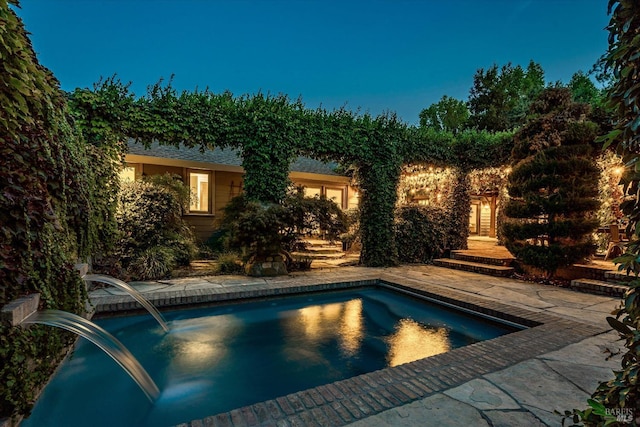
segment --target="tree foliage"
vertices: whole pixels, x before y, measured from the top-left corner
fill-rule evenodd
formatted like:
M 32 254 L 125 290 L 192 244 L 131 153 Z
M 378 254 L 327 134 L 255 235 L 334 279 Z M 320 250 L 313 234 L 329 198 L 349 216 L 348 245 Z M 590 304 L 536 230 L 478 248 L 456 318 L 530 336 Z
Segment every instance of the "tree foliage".
M 433 129 L 437 131 L 444 131 L 456 133 L 466 128 L 470 115 L 469 111 L 465 102 L 445 95 L 441 99 L 438 103 L 433 104 L 427 108 L 422 110 L 419 115 L 420 123 L 421 127 Z
M 640 186 L 640 77 L 640 6 L 636 0 L 609 0 L 610 23 L 608 27 L 609 33 L 609 48 L 603 59 L 602 68 L 613 76 L 612 84 L 607 90 L 607 103 L 614 113 L 614 129 L 602 139 L 606 145 L 615 143 L 624 154 L 627 170 L 623 179 L 628 200 L 620 206 L 629 222 L 626 231 L 631 240 L 626 249 L 626 253 L 615 260 L 619 264 L 619 269 L 635 275 L 637 279 L 630 283 L 629 288 L 625 295 L 624 304 L 615 313 L 617 317 L 607 319 L 611 325 L 625 342 L 627 350 L 622 359 L 621 369 L 614 371 L 614 378 L 599 385 L 589 401 L 589 408 L 584 411 L 576 411 L 585 424 L 590 426 L 613 425 L 616 420 L 606 411 L 615 408 L 624 408 L 633 412 L 633 417 L 637 421 L 640 414 L 640 384 L 638 377 L 640 370 L 640 282 L 637 278 L 640 273 L 640 204 L 638 198 Z
M 579 103 L 585 103 L 591 105 L 593 108 L 602 106 L 604 99 L 604 94 L 602 90 L 597 88 L 594 83 L 588 75 L 581 71 L 579 71 L 573 74 L 567 86 L 571 92 L 573 101 Z
M 544 72 L 541 66 L 531 60 L 525 71 L 520 65 L 514 66 L 509 63 L 499 68 L 497 63 L 487 69 L 479 69 L 474 76 L 474 80 L 469 97 L 469 108 L 471 115 L 470 122 L 472 126 L 480 130 L 495 131 L 504 131 L 511 130 L 523 124 L 530 104 L 545 87 Z
M 599 226 L 596 218 L 599 170 L 595 162 L 592 145 L 598 133 L 596 124 L 583 119 L 588 112 L 588 105 L 572 103 L 570 91 L 564 88 L 551 88 L 545 90 L 531 106 L 532 117 L 524 127 L 516 134 L 512 157 L 515 164 L 509 178 L 508 188 L 510 199 L 504 207 L 506 218 L 502 225 L 502 234 L 505 239 L 505 246 L 519 259 L 526 264 L 541 269 L 551 276 L 559 267 L 569 265 L 595 252 L 591 234 Z

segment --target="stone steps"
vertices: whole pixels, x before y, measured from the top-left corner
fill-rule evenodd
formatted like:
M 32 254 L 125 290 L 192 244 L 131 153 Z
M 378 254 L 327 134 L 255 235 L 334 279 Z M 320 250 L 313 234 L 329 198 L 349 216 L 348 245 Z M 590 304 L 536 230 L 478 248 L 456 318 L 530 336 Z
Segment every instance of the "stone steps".
M 291 256 L 295 258 L 308 258 L 316 260 L 320 260 L 339 259 L 345 257 L 345 253 L 341 251 L 339 252 L 326 252 L 304 251 L 299 251 L 295 252 L 291 252 Z
M 571 281 L 571 288 L 580 291 L 589 293 L 610 296 L 623 297 L 628 287 L 623 285 L 600 280 L 590 279 L 576 279 Z
M 468 251 L 462 250 L 452 250 L 451 253 L 451 258 L 457 260 L 465 261 L 475 263 L 502 266 L 506 267 L 510 266 L 515 257 L 489 256 L 465 253 Z
M 342 246 L 310 246 L 308 244 L 303 252 L 306 252 L 318 254 L 331 254 L 335 253 L 342 252 Z
M 304 242 L 306 246 L 304 250 L 294 252 L 290 255 L 294 257 L 303 258 L 308 258 L 314 260 L 330 260 L 344 258 L 345 254 L 342 249 L 342 244 L 319 239 L 305 239 Z
M 443 258 L 439 259 L 434 259 L 432 263 L 436 266 L 484 274 L 500 277 L 508 277 L 514 272 L 514 268 L 506 266 L 489 264 L 448 258 Z
M 628 275 L 623 271 L 612 270 L 604 272 L 604 277 L 606 281 L 611 282 L 629 282 L 635 280 L 636 276 L 632 274 Z

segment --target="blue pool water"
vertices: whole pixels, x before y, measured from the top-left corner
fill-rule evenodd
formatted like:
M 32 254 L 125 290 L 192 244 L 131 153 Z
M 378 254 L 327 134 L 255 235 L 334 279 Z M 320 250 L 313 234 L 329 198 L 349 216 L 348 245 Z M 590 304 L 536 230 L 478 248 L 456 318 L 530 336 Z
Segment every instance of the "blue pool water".
M 515 328 L 418 300 L 385 289 L 363 289 L 283 298 L 232 305 L 164 312 L 171 330 L 167 335 L 150 315 L 102 319 L 95 321 L 115 336 L 129 349 L 158 385 L 162 394 L 155 404 L 151 404 L 123 370 L 95 346 L 81 338 L 71 358 L 65 361 L 38 401 L 30 417 L 23 422 L 22 426 L 170 426 L 372 371 L 416 360 L 476 342 L 513 332 Z

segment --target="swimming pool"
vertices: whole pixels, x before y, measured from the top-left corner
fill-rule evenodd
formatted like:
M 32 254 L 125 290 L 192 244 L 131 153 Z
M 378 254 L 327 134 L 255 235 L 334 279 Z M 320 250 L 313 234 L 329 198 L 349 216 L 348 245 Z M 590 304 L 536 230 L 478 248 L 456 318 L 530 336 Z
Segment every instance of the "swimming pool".
M 240 304 L 164 312 L 172 331 L 166 335 L 149 315 L 104 319 L 96 321 L 124 343 L 138 359 L 160 387 L 161 395 L 155 405 L 150 404 L 142 393 L 118 366 L 91 344 L 81 340 L 71 358 L 66 361 L 44 391 L 29 419 L 25 419 L 24 426 L 73 425 L 119 425 L 152 426 L 172 425 L 369 372 L 423 358 L 476 342 L 513 332 L 517 328 L 405 296 L 385 289 L 370 288 L 282 298 Z

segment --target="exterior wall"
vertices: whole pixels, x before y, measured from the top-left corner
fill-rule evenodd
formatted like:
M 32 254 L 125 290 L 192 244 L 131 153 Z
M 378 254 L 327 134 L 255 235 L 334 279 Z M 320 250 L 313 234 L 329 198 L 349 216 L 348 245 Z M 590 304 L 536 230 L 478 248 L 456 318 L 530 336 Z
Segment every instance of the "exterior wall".
M 243 182 L 243 174 L 235 172 L 215 171 L 214 199 L 214 215 L 221 218 L 222 214 L 222 210 L 231 199 L 239 194 L 241 190 Z
M 211 214 L 190 214 L 183 217 L 187 223 L 194 233 L 197 240 L 201 242 L 205 242 L 211 235 L 215 228 L 215 216 Z
M 211 172 L 209 188 L 210 212 L 192 213 L 184 216 L 185 221 L 189 224 L 199 241 L 205 242 L 218 226 L 218 222 L 222 216 L 222 210 L 230 200 L 242 192 L 243 178 L 242 168 L 236 166 L 216 165 L 199 162 L 191 162 L 137 155 L 127 155 L 126 159 L 127 165 L 136 167 L 136 177 L 170 173 L 182 176 L 186 183 L 189 171 L 204 171 Z M 341 199 L 338 204 L 344 209 L 356 209 L 358 204 L 358 196 L 356 190 L 349 186 L 349 178 L 342 176 L 338 176 L 299 172 L 292 172 L 290 178 L 295 185 L 301 185 L 320 189 L 320 194 L 335 194 L 338 190 L 342 192 Z
M 142 172 L 143 176 L 157 175 L 161 175 L 166 173 L 175 174 L 184 177 L 184 168 L 180 167 L 160 165 L 148 164 L 142 164 Z

